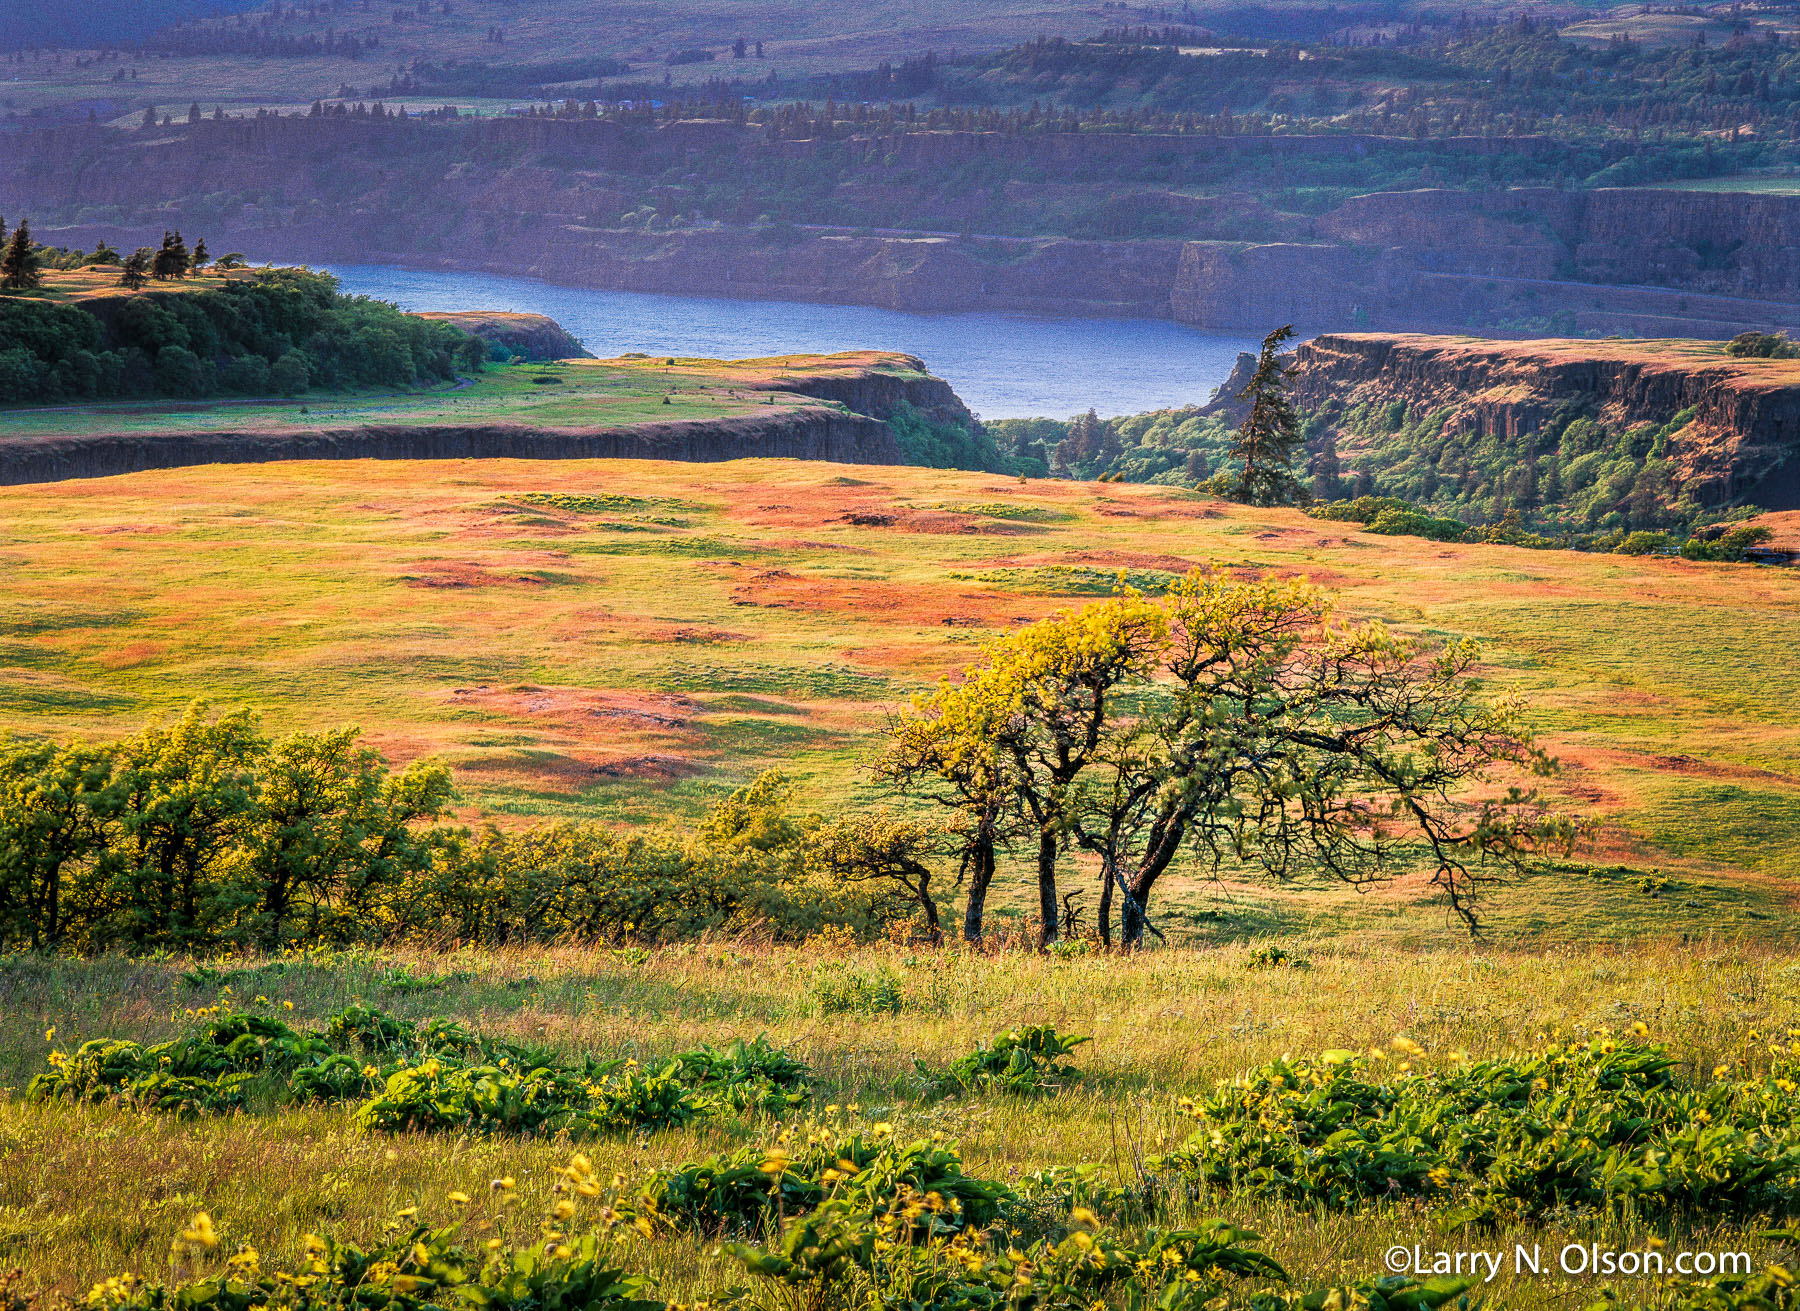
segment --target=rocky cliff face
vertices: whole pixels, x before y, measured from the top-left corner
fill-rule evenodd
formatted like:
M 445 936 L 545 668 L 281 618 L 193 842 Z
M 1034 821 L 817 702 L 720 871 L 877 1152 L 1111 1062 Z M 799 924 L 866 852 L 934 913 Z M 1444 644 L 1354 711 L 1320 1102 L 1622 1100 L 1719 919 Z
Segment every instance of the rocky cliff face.
M 1696 342 L 1491 341 L 1406 335 L 1340 334 L 1317 337 L 1296 350 L 1289 376 L 1293 400 L 1304 409 L 1400 401 L 1416 411 L 1448 410 L 1450 426 L 1514 438 L 1573 408 L 1613 428 L 1665 424 L 1683 410 L 1694 410 L 1693 419 L 1676 437 L 1669 450 L 1685 488 L 1708 505 L 1748 500 L 1778 510 L 1800 505 L 1800 361 L 1731 359 L 1713 345 Z
M 854 412 L 886 421 L 894 416 L 904 404 L 934 423 L 975 428 L 977 420 L 947 382 L 929 374 L 923 361 L 909 355 L 883 355 L 892 365 L 856 372 L 791 372 L 773 377 L 764 389 L 795 393 L 842 404 Z
M 674 122 L 660 126 L 545 119 L 424 124 L 276 117 L 180 127 L 154 137 L 78 128 L 16 133 L 0 156 L 0 213 L 32 212 L 42 237 L 68 244 L 152 244 L 175 215 L 212 244 L 282 260 L 385 262 L 538 276 L 568 284 L 630 290 L 853 303 L 927 312 L 981 309 L 1059 314 L 1158 316 L 1225 330 L 1263 330 L 1288 321 L 1308 332 L 1361 329 L 1726 337 L 1746 329 L 1800 324 L 1800 198 L 1655 189 L 1382 192 L 1353 198 L 1327 214 L 1277 212 L 1244 195 L 1194 195 L 1196 178 L 1252 160 L 1349 161 L 1413 147 L 1402 139 L 1346 135 L 1241 137 L 914 132 L 825 141 L 772 140 L 757 128 L 725 122 Z M 719 220 L 695 218 L 703 184 L 785 171 L 830 185 L 829 214 L 904 212 L 926 232 L 758 224 L 754 209 Z M 1016 207 L 1047 231 L 1079 219 L 1077 230 L 1170 231 L 1168 239 L 1090 240 L 971 233 L 996 203 Z M 1440 145 L 1474 153 L 1534 150 L 1542 142 L 1472 138 Z M 1162 217 L 1154 229 L 1135 222 L 1146 206 Z M 627 220 L 653 208 L 659 221 Z
M 555 320 L 545 316 L 521 313 L 478 311 L 456 311 L 452 312 L 422 312 L 417 317 L 450 323 L 466 332 L 503 347 L 515 357 L 531 361 L 547 361 L 594 357 Z

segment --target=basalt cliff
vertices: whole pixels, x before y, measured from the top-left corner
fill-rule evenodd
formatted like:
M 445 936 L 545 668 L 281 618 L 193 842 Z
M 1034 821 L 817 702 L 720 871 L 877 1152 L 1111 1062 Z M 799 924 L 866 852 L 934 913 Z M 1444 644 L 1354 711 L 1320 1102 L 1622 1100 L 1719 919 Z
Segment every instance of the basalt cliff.
M 1358 406 L 1401 404 L 1409 414 L 1442 413 L 1444 430 L 1512 441 L 1577 413 L 1620 432 L 1641 425 L 1663 426 L 1689 410 L 1692 417 L 1671 437 L 1667 453 L 1682 487 L 1704 505 L 1751 503 L 1773 510 L 1800 509 L 1800 360 L 1730 358 L 1716 344 L 1693 341 L 1501 341 L 1415 335 L 1330 334 L 1306 342 L 1293 354 L 1288 378 L 1291 397 L 1303 411 L 1340 413 Z M 1235 392 L 1230 381 L 1220 389 L 1221 399 Z
M 173 221 L 207 234 L 211 246 L 284 261 L 373 262 L 527 275 L 592 288 L 866 304 L 917 311 L 983 310 L 1169 317 L 1206 328 L 1261 331 L 1288 321 L 1309 332 L 1361 329 L 1725 337 L 1747 329 L 1800 325 L 1800 197 L 1650 188 L 1377 191 L 1319 213 L 1279 210 L 1253 194 L 1205 193 L 1226 168 L 1321 168 L 1406 155 L 1417 143 L 1374 136 L 1016 136 L 979 132 L 915 132 L 824 140 L 773 139 L 753 125 L 698 119 L 651 127 L 599 120 L 410 121 L 272 116 L 131 133 L 76 127 L 13 132 L 0 155 L 0 213 L 31 213 L 43 238 L 65 245 L 154 243 Z M 809 198 L 799 218 L 759 211 L 747 186 L 736 209 L 724 199 L 745 179 L 786 178 Z M 1532 138 L 1437 142 L 1473 153 L 1532 151 Z M 1030 211 L 1029 236 L 985 230 L 995 215 Z

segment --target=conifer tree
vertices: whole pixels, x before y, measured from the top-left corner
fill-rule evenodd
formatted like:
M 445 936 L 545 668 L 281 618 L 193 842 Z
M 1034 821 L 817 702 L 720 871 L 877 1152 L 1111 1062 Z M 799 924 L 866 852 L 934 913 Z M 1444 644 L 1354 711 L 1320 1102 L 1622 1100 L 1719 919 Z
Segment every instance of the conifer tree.
M 11 291 L 24 290 L 38 286 L 40 278 L 28 221 L 21 220 L 0 257 L 0 289 Z
M 155 254 L 152 266 L 152 276 L 160 280 L 178 279 L 186 277 L 191 265 L 191 259 L 187 248 L 178 230 L 171 232 L 166 230 L 161 247 Z
M 1291 324 L 1271 332 L 1262 343 L 1256 371 L 1237 399 L 1249 402 L 1250 408 L 1229 450 L 1230 457 L 1243 462 L 1232 491 L 1235 498 L 1249 504 L 1267 506 L 1293 504 L 1303 493 L 1292 467 L 1295 453 L 1302 440 L 1298 418 L 1284 393 L 1286 369 L 1279 359 L 1280 347 L 1295 335 Z
M 142 288 L 153 269 L 154 253 L 148 247 L 140 247 L 122 261 L 120 284 L 130 290 L 137 290 Z

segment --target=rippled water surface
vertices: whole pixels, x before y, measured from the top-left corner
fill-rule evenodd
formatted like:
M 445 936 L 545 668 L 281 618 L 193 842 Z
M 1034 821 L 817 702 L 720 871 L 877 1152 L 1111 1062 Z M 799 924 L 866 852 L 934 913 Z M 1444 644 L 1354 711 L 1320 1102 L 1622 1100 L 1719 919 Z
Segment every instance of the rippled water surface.
M 861 307 L 588 290 L 516 278 L 362 265 L 332 267 L 346 291 L 396 302 L 405 310 L 506 310 L 552 316 L 598 357 L 633 352 L 728 358 L 855 349 L 899 350 L 919 356 L 982 417 L 1067 416 L 1093 408 L 1105 417 L 1206 401 L 1230 371 L 1240 351 L 1257 349 L 1251 338 L 1193 330 L 1167 321 L 1135 319 L 1059 319 L 985 313 L 920 314 Z

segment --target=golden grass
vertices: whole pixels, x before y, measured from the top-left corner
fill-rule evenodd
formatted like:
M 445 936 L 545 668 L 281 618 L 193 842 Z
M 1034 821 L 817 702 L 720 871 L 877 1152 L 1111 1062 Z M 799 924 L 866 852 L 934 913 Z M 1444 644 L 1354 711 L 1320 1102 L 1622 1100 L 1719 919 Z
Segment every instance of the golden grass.
M 1305 971 L 1247 971 L 1248 948 L 1067 959 L 868 947 L 847 955 L 716 941 L 654 952 L 640 962 L 598 949 L 339 956 L 240 981 L 234 1001 L 294 1002 L 293 1018 L 314 1021 L 358 997 L 413 1017 L 448 1014 L 482 1030 L 579 1051 L 653 1059 L 696 1044 L 764 1033 L 814 1066 L 820 1103 L 857 1104 L 856 1121 L 890 1120 L 902 1136 L 942 1132 L 961 1141 L 973 1170 L 990 1176 L 1087 1161 L 1129 1176 L 1134 1154 L 1170 1146 L 1186 1132 L 1172 1102 L 1279 1054 L 1385 1043 L 1404 1032 L 1440 1061 L 1459 1050 L 1476 1057 L 1642 1021 L 1701 1072 L 1800 1021 L 1800 970 L 1787 954 L 1724 939 L 1623 949 L 1396 951 L 1375 935 L 1348 935 L 1333 942 L 1285 943 L 1313 961 Z M 488 1179 L 510 1174 L 536 1199 L 573 1148 L 563 1142 L 356 1134 L 345 1111 L 312 1109 L 185 1123 L 108 1107 L 32 1106 L 0 1099 L 0 1265 L 21 1265 L 29 1287 L 79 1293 L 99 1274 L 164 1271 L 170 1237 L 198 1209 L 272 1259 L 293 1259 L 304 1233 L 322 1228 L 365 1240 L 403 1205 L 448 1219 L 453 1188 L 477 1198 L 465 1222 L 477 1237 L 502 1218 L 485 1200 Z M 11 960 L 0 971 L 0 1082 L 20 1084 L 51 1049 L 42 1032 L 54 1024 L 58 1047 L 103 1034 L 157 1039 L 176 1030 L 182 1008 L 212 1003 L 219 993 L 183 983 L 181 963 Z M 1607 1222 L 1529 1227 L 1483 1238 L 1439 1233 L 1427 1213 L 1395 1205 L 1335 1216 L 1214 1196 L 1199 1205 L 1264 1233 L 1269 1251 L 1302 1279 L 1373 1278 L 1388 1244 L 1638 1243 L 1655 1232 L 1673 1243 L 1764 1250 L 1746 1225 L 1727 1231 L 1698 1218 L 1668 1226 Z M 915 1059 L 938 1064 L 1017 1023 L 1046 1021 L 1094 1037 L 1080 1087 L 1052 1101 L 923 1101 L 912 1073 Z M 618 1171 L 632 1186 L 652 1169 L 711 1151 L 773 1139 L 773 1121 L 726 1118 L 676 1131 L 584 1144 L 603 1179 Z M 906 1000 L 899 1015 L 821 1014 L 812 975 L 823 966 L 891 974 Z M 685 1300 L 734 1280 L 703 1244 L 672 1238 L 633 1251 L 629 1259 L 662 1275 L 665 1294 Z M 1493 1289 L 1501 1306 L 1566 1306 L 1595 1295 L 1593 1282 L 1543 1279 Z M 466 971 L 469 976 L 422 995 L 396 996 L 378 981 L 398 961 L 424 974 Z

